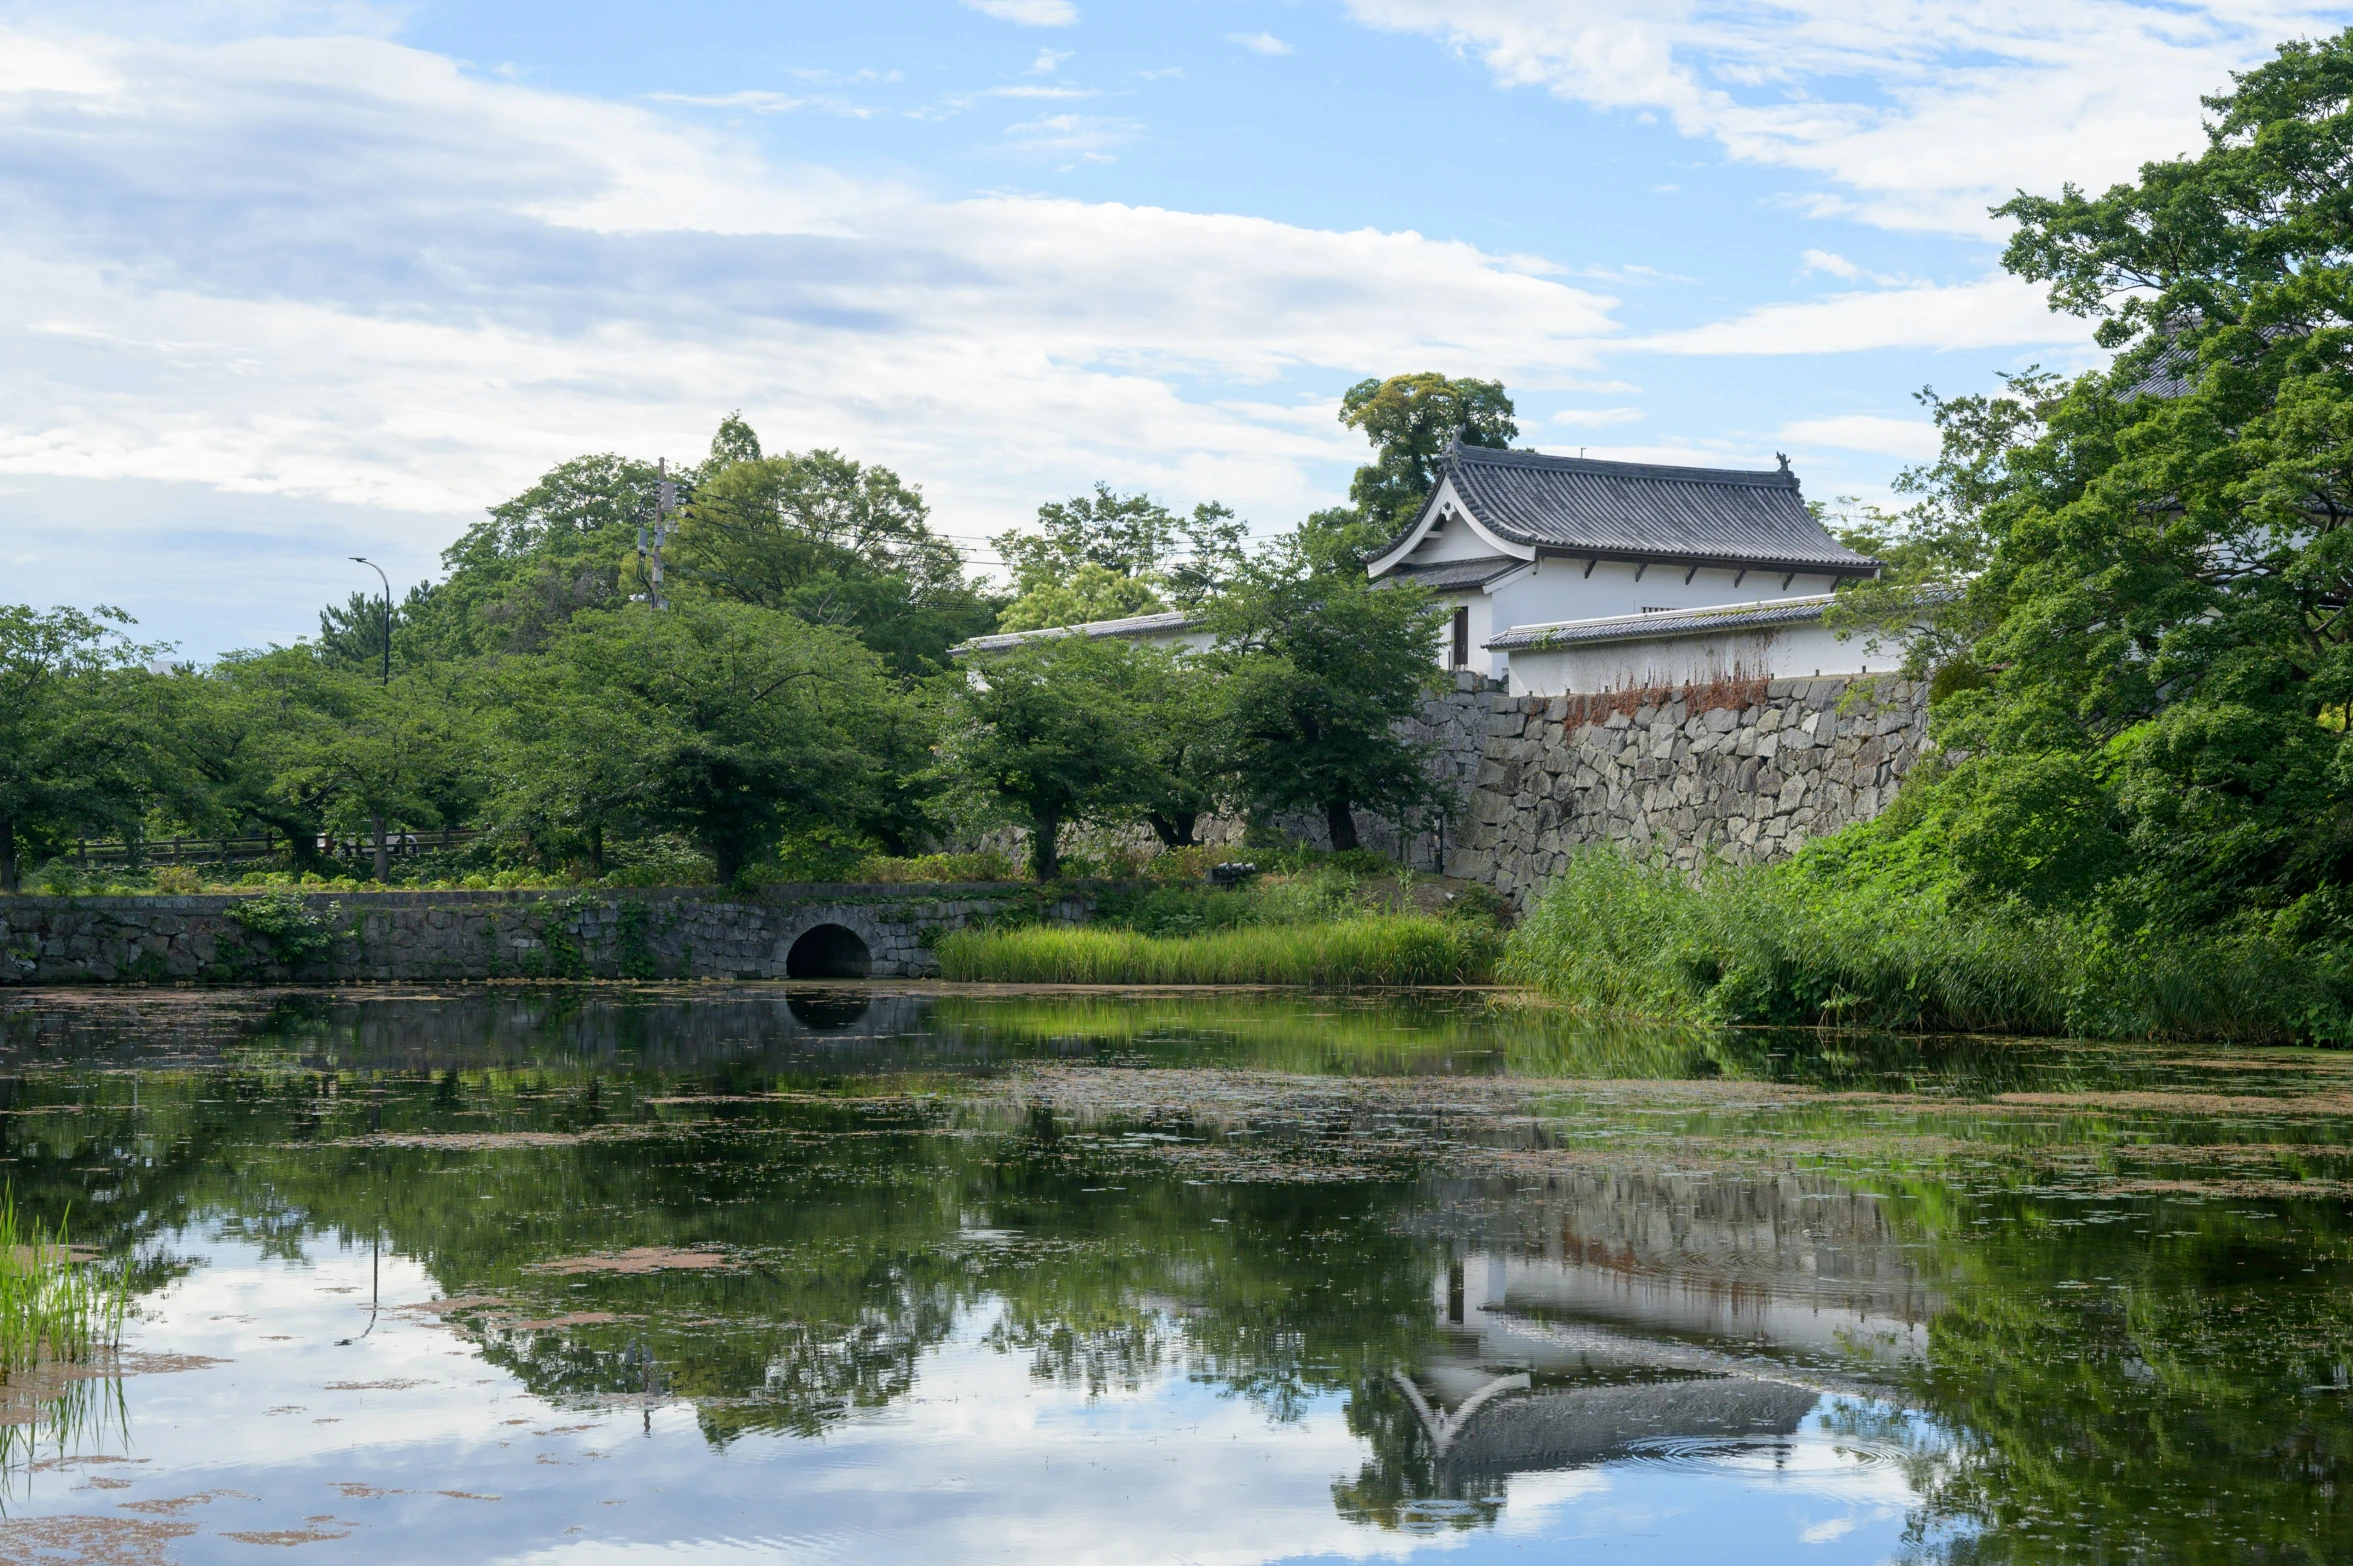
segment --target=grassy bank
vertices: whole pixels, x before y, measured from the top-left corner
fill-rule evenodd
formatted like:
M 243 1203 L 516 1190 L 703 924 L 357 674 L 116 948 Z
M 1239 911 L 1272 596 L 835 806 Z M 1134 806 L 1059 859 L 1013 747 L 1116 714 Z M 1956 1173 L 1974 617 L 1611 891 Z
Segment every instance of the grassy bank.
M 1248 926 L 1171 937 L 1104 927 L 957 931 L 942 937 L 937 950 L 944 978 L 972 981 L 1107 984 L 1259 984 L 1321 986 L 1481 983 L 1490 976 L 1498 942 L 1483 926 L 1404 913 L 1371 913 L 1326 923 Z
M 2332 954 L 2298 950 L 2259 931 L 2224 932 L 2196 938 L 2123 935 L 2084 916 L 2004 906 L 1970 909 L 1941 894 L 1876 883 L 1844 884 L 1812 873 L 1806 860 L 1766 867 L 1709 866 L 1695 876 L 1600 849 L 1576 856 L 1511 936 L 1498 973 L 1575 1004 L 1670 1019 L 1737 1024 L 1853 1024 L 1899 1028 L 2098 1036 L 2349 1042 L 2343 976 Z

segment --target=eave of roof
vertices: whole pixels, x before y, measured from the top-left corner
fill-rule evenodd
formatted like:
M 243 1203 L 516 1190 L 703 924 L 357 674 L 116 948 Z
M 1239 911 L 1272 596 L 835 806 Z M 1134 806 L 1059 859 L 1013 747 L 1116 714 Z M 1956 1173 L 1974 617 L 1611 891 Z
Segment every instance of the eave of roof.
M 1203 623 L 1201 616 L 1193 611 L 1181 610 L 977 637 L 948 649 L 951 656 L 1006 651 L 1036 641 L 1062 636 L 1083 635 L 1093 639 L 1150 635 L 1190 630 Z
M 1759 629 L 1820 621 L 1833 595 L 1819 594 L 1799 598 L 1615 616 L 1547 624 L 1511 627 L 1484 645 L 1490 651 L 1546 650 L 1599 643 L 1663 639 Z
M 1525 568 L 1530 562 L 1511 556 L 1484 556 L 1474 558 L 1428 563 L 1403 562 L 1384 575 L 1383 581 L 1400 578 L 1419 582 L 1435 590 L 1483 587 L 1515 571 Z

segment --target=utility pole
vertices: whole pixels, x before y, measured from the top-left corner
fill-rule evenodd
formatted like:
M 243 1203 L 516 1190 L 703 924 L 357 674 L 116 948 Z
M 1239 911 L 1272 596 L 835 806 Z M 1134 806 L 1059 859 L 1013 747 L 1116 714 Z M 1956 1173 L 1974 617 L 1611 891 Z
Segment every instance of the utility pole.
M 380 687 L 388 690 L 392 640 L 392 603 L 388 577 L 380 566 L 365 557 L 348 557 L 377 571 L 384 588 L 382 625 L 383 639 Z M 389 878 L 389 858 L 385 817 L 380 812 L 372 816 L 374 878 L 380 886 Z
M 648 591 L 632 596 L 633 601 L 645 602 L 658 611 L 668 606 L 662 592 L 664 577 L 662 550 L 674 531 L 670 521 L 676 510 L 677 484 L 668 476 L 665 458 L 658 459 L 657 472 L 656 518 L 651 530 L 650 551 L 648 529 L 642 525 L 637 530 L 637 546 L 641 578 L 646 580 Z

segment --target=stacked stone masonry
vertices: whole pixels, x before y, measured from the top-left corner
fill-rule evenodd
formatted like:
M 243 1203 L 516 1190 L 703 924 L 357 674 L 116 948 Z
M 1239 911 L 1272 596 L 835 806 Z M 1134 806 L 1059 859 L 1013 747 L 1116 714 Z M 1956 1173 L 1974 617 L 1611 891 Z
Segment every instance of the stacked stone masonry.
M 1556 698 L 1491 696 L 1484 753 L 1468 806 L 1446 855 L 1446 873 L 1492 885 L 1507 898 L 1522 902 L 1582 846 L 1614 842 L 1688 866 L 1711 854 L 1739 863 L 1781 857 L 1805 841 L 1878 814 L 1917 758 L 1925 735 L 1926 686 L 1885 676 L 1734 682 Z
M 772 888 L 757 898 L 674 892 L 396 892 L 303 898 L 313 953 L 255 931 L 230 914 L 249 899 L 228 895 L 98 898 L 0 897 L 0 985 L 132 982 L 331 982 L 563 977 L 784 978 L 795 942 L 823 926 L 855 934 L 872 977 L 921 976 L 938 972 L 931 945 L 940 933 L 998 914 L 1035 892 L 1018 884 L 920 887 L 851 886 Z M 1039 911 L 1051 923 L 1083 919 L 1090 901 L 1078 893 Z

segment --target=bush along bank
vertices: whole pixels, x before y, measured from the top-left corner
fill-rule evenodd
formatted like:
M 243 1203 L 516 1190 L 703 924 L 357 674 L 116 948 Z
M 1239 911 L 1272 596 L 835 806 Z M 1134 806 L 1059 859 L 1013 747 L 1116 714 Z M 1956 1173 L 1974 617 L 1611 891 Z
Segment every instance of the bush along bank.
M 1488 981 L 1501 948 L 1500 903 L 1479 889 L 1453 893 L 1406 875 L 1376 856 L 1301 857 L 1283 871 L 1228 890 L 1192 883 L 1107 889 L 1095 903 L 1093 922 L 1081 929 L 1045 929 L 1006 919 L 945 936 L 936 947 L 942 977 L 971 981 L 1096 984 L 1261 984 L 1336 987 L 1474 983 Z
M 1780 865 L 1677 868 L 1603 848 L 1574 855 L 1510 937 L 1498 974 L 1576 1005 L 1676 1020 L 1734 1024 L 1862 1025 L 1917 1030 L 2353 1043 L 2353 985 L 2335 951 L 2299 947 L 2268 928 L 2244 927 L 2190 936 L 2127 928 L 2108 909 L 2039 911 L 2017 900 L 1973 906 L 1946 887 L 1856 870 L 1854 846 L 1833 837 Z
M 959 931 L 943 936 L 936 949 L 943 978 L 971 981 L 1079 984 L 1288 985 L 1330 987 L 1482 983 L 1490 976 L 1499 941 L 1477 925 L 1414 914 L 1366 914 L 1327 924 L 1239 927 L 1192 935 L 1160 936 L 1103 927 Z

